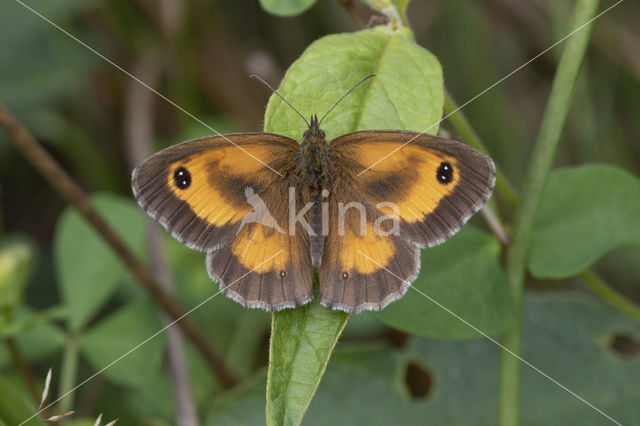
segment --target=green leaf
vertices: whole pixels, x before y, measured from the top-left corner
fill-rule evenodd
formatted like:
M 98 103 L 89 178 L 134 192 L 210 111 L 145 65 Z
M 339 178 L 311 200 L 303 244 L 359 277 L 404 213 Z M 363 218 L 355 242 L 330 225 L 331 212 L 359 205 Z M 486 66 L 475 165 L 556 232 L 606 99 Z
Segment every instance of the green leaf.
M 360 79 L 372 73 L 377 75 L 360 86 L 346 98 L 327 116 L 322 126 L 329 140 L 358 130 L 385 129 L 397 129 L 419 131 L 427 129 L 426 133 L 436 134 L 444 102 L 442 71 L 437 60 L 432 54 L 415 44 L 408 29 L 404 28 L 394 32 L 383 25 L 375 28 L 354 33 L 332 35 L 324 37 L 311 44 L 287 72 L 279 90 L 282 95 L 306 117 L 315 114 L 321 116 Z M 277 97 L 271 96 L 265 115 L 265 131 L 277 133 L 299 140 L 307 126 L 294 111 Z
M 58 318 L 58 315 L 64 314 L 58 307 L 43 311 L 37 312 L 21 307 L 15 312 L 14 320 L 4 331 L 2 338 L 12 336 L 14 337 L 20 352 L 27 361 L 33 363 L 40 361 L 57 353 L 63 345 L 65 339 L 63 331 L 52 320 Z M 9 363 L 11 358 L 5 345 L 0 345 L 0 367 Z
M 491 235 L 468 225 L 443 245 L 434 248 L 423 250 L 421 272 L 413 286 L 443 306 L 452 311 L 487 334 L 496 335 L 510 328 L 515 320 L 514 311 L 504 274 L 500 264 L 500 243 Z M 424 336 L 443 338 L 471 338 L 480 336 L 476 331 L 435 303 L 413 289 L 409 289 L 407 294 L 401 299 L 380 312 L 372 313 L 374 317 L 393 327 L 408 333 Z
M 284 17 L 298 15 L 306 10 L 316 3 L 316 0 L 260 0 L 260 6 L 268 12 L 272 14 Z
M 16 337 L 42 324 L 52 323 L 53 321 L 66 318 L 66 309 L 62 306 L 57 306 L 33 313 L 30 313 L 13 320 L 0 330 L 0 338 Z
M 380 345 L 354 343 L 337 348 L 303 423 L 309 426 L 335 424 L 342 426 L 376 424 L 418 425 L 423 424 L 492 426 L 497 424 L 497 399 L 499 348 L 487 339 L 452 341 L 424 338 L 412 338 L 402 350 Z M 640 325 L 591 297 L 573 293 L 549 293 L 525 296 L 524 305 L 523 358 L 623 424 L 637 424 L 637 402 L 640 397 L 640 354 L 623 356 L 611 348 L 613 335 L 625 335 L 640 341 Z M 521 411 L 521 425 L 611 424 L 606 418 L 531 368 L 522 366 L 522 402 L 528 409 Z M 264 387 L 264 377 L 258 374 L 253 382 L 224 396 L 214 402 L 206 424 L 215 425 L 257 424 L 263 408 L 260 395 Z M 406 380 L 408 361 L 419 365 L 427 375 L 425 397 L 412 396 Z
M 332 351 L 348 319 L 348 314 L 338 311 L 333 311 L 323 307 L 315 301 L 299 308 L 281 311 L 273 314 L 269 369 L 267 385 L 267 425 L 296 425 L 300 423 L 323 374 Z
M 75 209 L 67 208 L 58 223 L 54 239 L 54 259 L 62 296 L 68 308 L 70 328 L 76 330 L 82 327 L 103 305 L 128 275 L 128 271 L 112 250 Z M 134 249 L 137 253 L 142 253 L 146 223 L 142 211 L 130 200 L 109 194 L 102 194 L 91 197 L 92 204 L 130 248 Z
M 436 58 L 427 51 L 416 45 L 409 30 L 405 28 L 394 31 L 385 26 L 349 34 L 330 35 L 314 42 L 288 70 L 278 91 L 305 115 L 326 112 L 360 79 L 372 73 L 378 75 L 356 89 L 327 117 L 322 126 L 329 140 L 344 134 L 366 129 L 401 129 L 436 133 L 444 102 L 442 71 Z M 273 314 L 267 394 L 267 424 L 299 424 L 321 378 L 336 341 L 345 325 L 348 317 L 345 313 L 331 311 L 315 303 L 308 306 Z M 265 131 L 281 134 L 300 140 L 306 126 L 297 114 L 274 94 L 270 99 L 265 115 Z
M 252 426 L 264 423 L 264 391 L 266 384 L 266 373 L 263 369 L 251 379 L 214 399 L 207 409 L 203 424 L 214 426 Z
M 93 327 L 78 339 L 81 352 L 97 370 L 109 366 L 102 374 L 112 381 L 119 384 L 142 387 L 150 382 L 159 374 L 166 338 L 164 333 L 154 336 L 163 326 L 153 304 L 147 300 L 141 300 L 130 303 Z M 114 364 L 109 365 L 126 354 L 128 354 Z
M 563 278 L 571 276 L 585 269 L 608 252 L 623 244 L 640 244 L 640 179 L 614 166 L 592 164 L 583 166 L 559 169 L 551 173 L 543 191 L 535 222 L 529 258 L 529 267 L 533 275 L 540 278 Z
M 15 425 L 20 424 L 33 415 L 37 410 L 31 403 L 25 400 L 23 396 L 18 393 L 14 385 L 4 378 L 0 376 L 0 424 Z M 26 426 L 41 425 L 46 425 L 38 415 L 35 418 L 25 423 Z

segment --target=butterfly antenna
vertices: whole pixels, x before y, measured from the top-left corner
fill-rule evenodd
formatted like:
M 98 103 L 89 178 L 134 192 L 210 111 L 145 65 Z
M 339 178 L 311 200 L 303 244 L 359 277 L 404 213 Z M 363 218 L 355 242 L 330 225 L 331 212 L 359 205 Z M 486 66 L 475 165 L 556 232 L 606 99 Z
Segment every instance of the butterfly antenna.
M 317 126 L 319 126 L 327 115 L 348 95 L 353 91 L 363 82 L 368 79 L 376 76 L 375 74 L 371 74 L 366 76 L 360 80 L 348 91 L 329 109 L 321 119 Z
M 279 97 L 292 109 L 304 120 L 308 127 L 311 127 L 309 123 L 301 113 L 295 108 L 282 96 L 268 83 L 263 79 L 259 76 L 255 75 L 250 75 L 251 78 L 255 78 L 267 87 L 275 94 Z

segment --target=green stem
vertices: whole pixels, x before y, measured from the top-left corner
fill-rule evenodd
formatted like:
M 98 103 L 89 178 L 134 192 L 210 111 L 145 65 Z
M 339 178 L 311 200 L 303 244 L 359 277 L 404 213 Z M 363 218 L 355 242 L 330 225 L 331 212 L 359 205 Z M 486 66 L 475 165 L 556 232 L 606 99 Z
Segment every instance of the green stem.
M 590 34 L 592 23 L 585 25 L 595 15 L 599 0 L 577 0 L 573 11 L 570 28 L 572 31 L 583 25 L 582 29 L 568 38 L 558 66 L 536 144 L 533 151 L 523 186 L 521 202 L 516 212 L 511 242 L 506 255 L 506 272 L 518 319 L 516 326 L 503 337 L 503 345 L 513 353 L 519 354 L 521 339 L 521 316 L 525 266 L 535 214 L 544 184 L 551 167 L 570 105 L 575 85 L 583 60 Z M 519 391 L 520 361 L 515 357 L 503 350 L 501 362 L 499 405 L 499 424 L 505 426 L 518 424 L 519 414 Z
M 625 297 L 590 270 L 585 270 L 580 273 L 579 276 L 592 291 L 606 302 L 608 303 L 621 312 L 638 321 L 640 321 L 640 308 L 625 298 Z
M 458 132 L 462 140 L 472 147 L 487 154 L 488 151 L 464 114 L 460 111 L 459 107 L 448 91 L 445 89 L 445 95 L 444 112 L 450 122 Z M 496 168 L 496 189 L 509 203 L 514 208 L 518 202 L 518 195 L 515 189 L 504 175 L 501 170 Z
M 67 338 L 63 355 L 61 370 L 61 374 L 59 390 L 59 396 L 61 397 L 73 389 L 76 379 L 78 360 L 78 351 L 77 338 L 75 334 L 70 334 Z M 67 397 L 61 399 L 58 410 L 61 413 L 71 410 L 74 400 L 72 391 Z

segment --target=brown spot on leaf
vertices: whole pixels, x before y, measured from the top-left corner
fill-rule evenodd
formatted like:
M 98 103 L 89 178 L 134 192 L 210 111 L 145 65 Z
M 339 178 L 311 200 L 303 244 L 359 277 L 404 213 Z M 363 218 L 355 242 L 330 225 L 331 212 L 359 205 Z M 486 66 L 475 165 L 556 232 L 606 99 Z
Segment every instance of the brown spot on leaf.
M 609 344 L 610 349 L 622 357 L 627 359 L 636 357 L 640 356 L 640 340 L 628 334 L 619 333 L 621 334 L 615 334 L 610 337 Z
M 414 399 L 426 399 L 431 392 L 433 384 L 432 374 L 421 365 L 415 362 L 409 361 L 406 366 L 404 380 L 410 395 Z

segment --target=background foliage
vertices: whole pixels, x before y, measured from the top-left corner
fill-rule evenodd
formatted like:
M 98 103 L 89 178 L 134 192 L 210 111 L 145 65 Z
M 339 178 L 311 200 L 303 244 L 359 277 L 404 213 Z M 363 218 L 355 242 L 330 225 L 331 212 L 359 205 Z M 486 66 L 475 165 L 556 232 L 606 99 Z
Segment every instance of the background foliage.
M 275 85 L 303 114 L 322 113 L 358 79 L 375 70 L 372 100 L 355 91 L 325 122 L 330 137 L 361 128 L 399 127 L 421 131 L 441 115 L 445 89 L 462 104 L 566 34 L 572 4 L 542 0 L 424 1 L 393 2 L 399 21 L 409 25 L 390 38 L 383 27 L 358 32 L 371 14 L 364 3 L 334 0 L 235 2 L 213 1 L 31 1 L 26 3 L 221 133 L 267 129 L 299 139 L 305 123 L 276 100 L 265 108 L 270 92 L 247 76 L 256 73 Z M 627 1 L 596 22 L 556 160 L 539 204 L 532 236 L 522 318 L 522 357 L 622 423 L 634 422 L 634 404 L 640 397 L 640 264 L 640 142 L 640 68 L 632 53 L 640 51 L 639 7 Z M 88 224 L 53 191 L 0 133 L 0 332 L 0 424 L 16 424 L 36 411 L 29 380 L 41 392 L 48 368 L 54 368 L 50 402 L 111 363 L 167 323 L 162 311 Z M 155 150 L 212 131 L 154 95 L 14 1 L 2 5 L 0 36 L 6 47 L 0 55 L 0 99 L 90 194 L 92 203 L 140 258 L 153 263 L 144 213 L 132 201 L 129 185 L 130 170 L 144 148 L 137 132 L 147 132 Z M 305 424 L 389 424 L 424 424 L 497 424 L 499 348 L 419 294 L 411 292 L 382 312 L 351 315 L 305 417 Z M 270 314 L 245 309 L 220 295 L 190 314 L 240 384 L 228 390 L 188 340 L 183 343 L 190 398 L 201 424 L 264 424 Z M 490 336 L 497 336 L 515 326 L 516 319 L 503 268 L 504 247 L 479 216 L 446 244 L 423 252 L 423 268 L 415 286 Z M 99 413 L 122 424 L 174 424 L 178 415 L 176 395 L 184 395 L 173 373 L 167 337 L 163 332 L 47 410 L 47 416 L 75 409 L 67 424 L 92 424 Z M 558 47 L 462 109 L 467 119 L 513 187 L 520 189 L 561 52 Z M 522 424 L 605 424 L 606 419 L 526 366 L 521 378 Z M 206 275 L 202 256 L 159 234 L 176 300 L 188 310 L 218 290 Z M 509 232 L 514 209 L 499 190 L 493 204 Z M 464 132 L 452 119 L 442 122 L 442 133 L 464 139 Z

